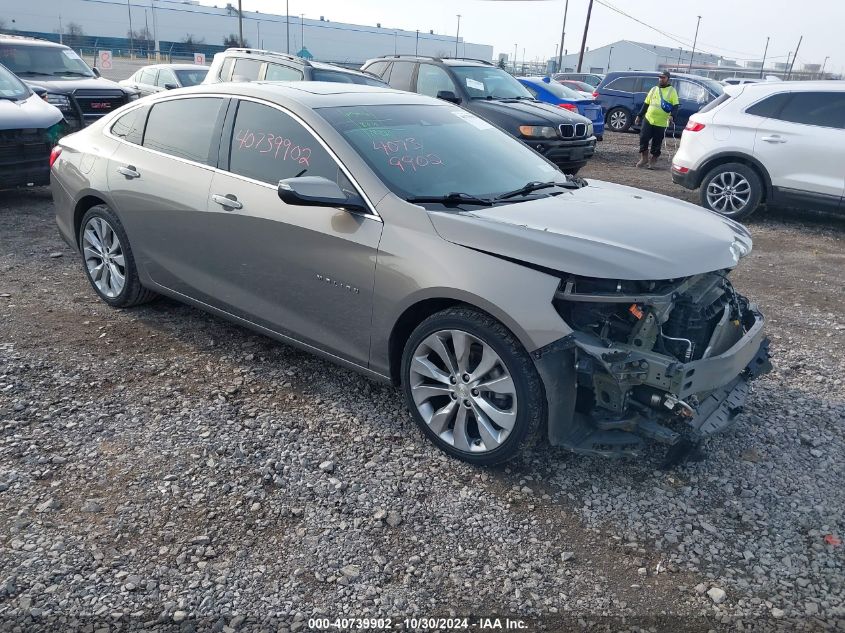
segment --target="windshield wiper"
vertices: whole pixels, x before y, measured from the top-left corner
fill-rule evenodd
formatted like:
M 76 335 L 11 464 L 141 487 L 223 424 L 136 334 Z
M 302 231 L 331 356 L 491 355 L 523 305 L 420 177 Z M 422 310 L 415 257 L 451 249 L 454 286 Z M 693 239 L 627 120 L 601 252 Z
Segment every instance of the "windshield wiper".
M 44 76 L 54 76 L 50 73 L 46 73 L 37 71 L 17 71 L 16 74 L 19 75 L 23 75 Z
M 492 199 L 478 197 L 473 195 L 461 192 L 453 192 L 442 196 L 419 196 L 406 198 L 407 201 L 413 203 L 439 203 L 456 205 L 466 203 L 487 206 L 491 206 L 495 203 Z
M 76 76 L 89 77 L 94 76 L 89 74 L 77 71 L 65 70 L 67 71 L 59 71 L 52 73 L 55 76 L 69 75 Z
M 26 97 L 18 97 L 10 96 L 0 95 L 0 100 L 9 100 L 15 102 L 19 101 L 24 99 Z
M 503 200 L 531 193 L 538 190 L 553 187 L 558 187 L 572 189 L 579 188 L 579 185 L 571 181 L 567 180 L 566 182 L 554 181 L 545 182 L 537 181 L 533 181 L 526 183 L 523 187 L 507 192 L 495 197 L 494 200 Z

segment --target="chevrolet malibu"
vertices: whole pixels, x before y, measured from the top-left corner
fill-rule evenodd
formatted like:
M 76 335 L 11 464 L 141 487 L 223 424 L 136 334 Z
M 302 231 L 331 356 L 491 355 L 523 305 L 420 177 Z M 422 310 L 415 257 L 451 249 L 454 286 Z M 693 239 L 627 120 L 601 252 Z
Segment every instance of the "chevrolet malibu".
M 166 295 L 315 353 L 376 379 L 399 385 L 414 419 L 427 437 L 450 455 L 481 465 L 513 458 L 538 432 L 554 444 L 582 453 L 608 455 L 639 454 L 663 442 L 676 455 L 730 425 L 744 404 L 750 381 L 769 368 L 763 316 L 730 282 L 729 273 L 751 249 L 751 237 L 741 225 L 696 206 L 624 186 L 567 177 L 543 157 L 471 113 L 441 100 L 377 87 L 316 82 L 285 84 L 255 82 L 202 86 L 159 94 L 134 102 L 62 141 L 52 155 L 52 187 L 61 235 L 80 255 L 83 270 L 97 296 L 113 307 L 126 308 Z

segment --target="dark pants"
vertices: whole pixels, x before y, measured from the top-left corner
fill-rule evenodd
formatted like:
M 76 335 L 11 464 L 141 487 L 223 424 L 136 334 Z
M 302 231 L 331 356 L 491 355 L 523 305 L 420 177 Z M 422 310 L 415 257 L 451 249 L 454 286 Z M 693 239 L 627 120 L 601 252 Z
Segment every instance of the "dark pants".
M 651 125 L 647 120 L 643 119 L 640 135 L 640 153 L 645 152 L 649 149 L 649 143 L 651 143 L 651 154 L 656 157 L 660 156 L 662 144 L 666 132 L 666 128 Z

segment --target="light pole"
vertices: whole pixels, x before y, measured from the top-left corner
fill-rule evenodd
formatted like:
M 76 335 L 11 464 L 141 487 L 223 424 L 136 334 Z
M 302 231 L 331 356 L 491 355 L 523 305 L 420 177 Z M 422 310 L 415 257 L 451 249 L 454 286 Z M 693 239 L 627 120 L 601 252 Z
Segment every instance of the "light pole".
M 559 68 L 557 67 L 558 55 L 557 56 L 558 49 L 558 45 L 556 42 L 555 47 L 555 52 L 553 60 L 553 64 L 555 65 L 556 72 L 559 72 Z
M 767 37 L 763 58 L 761 65 L 760 74 L 760 78 L 762 78 L 764 73 L 765 64 L 770 37 Z
M 242 18 L 242 0 L 238 0 L 238 15 L 239 37 L 239 43 L 240 47 L 244 47 L 243 29 Z
M 457 58 L 459 53 L 458 52 L 458 47 L 460 27 L 460 23 L 461 15 L 457 13 L 457 27 L 455 45 L 455 57 Z
M 517 49 L 518 45 L 519 44 L 515 43 L 514 55 L 513 60 L 513 67 L 514 73 L 516 73 L 517 55 Z
M 263 49 L 260 36 L 260 20 L 257 20 L 257 44 L 260 49 Z
M 132 31 L 132 24 L 131 11 L 130 0 L 127 0 L 127 5 L 129 24 L 130 53 L 130 59 L 132 58 L 134 46 L 134 35 Z
M 693 45 L 691 55 L 688 71 L 691 72 L 692 68 L 695 49 L 697 42 L 697 37 L 701 18 L 700 14 L 697 18 L 697 23 Z
M 290 54 L 290 40 L 289 17 L 289 0 L 286 0 L 286 50 L 287 54 Z
M 564 41 L 565 35 L 566 21 L 568 10 L 568 0 L 566 0 L 565 4 L 565 8 L 562 28 L 560 45 L 558 49 L 558 61 L 557 59 L 558 72 L 562 72 L 562 59 L 564 52 Z
M 301 14 L 301 48 L 304 52 L 305 47 L 304 40 L 304 14 Z
M 397 53 L 397 31 L 394 31 L 394 54 L 396 57 Z

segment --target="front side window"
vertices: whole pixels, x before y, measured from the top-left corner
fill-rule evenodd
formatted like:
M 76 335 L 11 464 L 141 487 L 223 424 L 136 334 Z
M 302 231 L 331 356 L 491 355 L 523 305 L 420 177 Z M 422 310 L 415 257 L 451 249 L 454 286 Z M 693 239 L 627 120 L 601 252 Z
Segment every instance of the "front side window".
M 690 101 L 697 103 L 705 103 L 709 97 L 708 91 L 701 85 L 688 81 L 680 81 L 677 86 L 677 90 L 679 99 Z
M 206 164 L 212 164 L 209 154 L 213 142 L 218 116 L 225 100 L 219 98 L 199 97 L 160 102 L 153 105 L 149 114 L 142 146 L 174 156 Z
M 789 93 L 778 93 L 770 96 L 754 104 L 746 109 L 746 114 L 768 118 L 777 117 L 789 97 Z
M 265 80 L 270 81 L 297 81 L 303 79 L 303 75 L 299 70 L 279 64 L 269 63 L 265 75 Z
M 539 180 L 564 180 L 564 176 L 556 168 L 519 141 L 463 109 L 447 104 L 424 105 L 388 105 L 321 108 L 315 110 L 333 126 L 391 190 L 400 197 L 441 196 L 454 192 L 461 192 L 485 197 L 522 187 L 527 182 Z
M 119 117 L 111 127 L 111 133 L 127 142 L 138 145 L 142 144 L 142 139 L 146 115 L 148 111 L 148 107 L 138 107 Z
M 533 98 L 526 88 L 521 84 L 514 77 L 498 67 L 478 66 L 468 66 L 464 67 L 451 67 L 459 82 L 466 90 L 470 97 L 474 99 L 496 98 Z
M 245 58 L 237 58 L 234 64 L 234 69 L 232 77 L 232 81 L 254 81 L 258 79 L 262 61 Z
M 160 87 L 165 87 L 169 84 L 177 85 L 176 79 L 172 71 L 168 69 L 161 69 L 158 76 L 157 80 L 156 85 Z
M 0 44 L 0 62 L 18 76 L 33 77 L 42 76 L 93 77 L 93 73 L 83 60 L 72 49 L 53 46 L 19 45 Z
M 784 121 L 830 128 L 845 129 L 845 92 L 818 92 L 796 92 L 791 94 L 779 114 L 773 116 Z
M 423 63 L 419 66 L 417 82 L 417 92 L 424 95 L 432 97 L 437 97 L 438 92 L 445 91 L 455 92 L 455 85 L 448 73 L 440 67 L 430 64 Z
M 1 65 L 0 66 L 0 98 L 15 100 L 21 100 L 26 98 L 31 94 L 29 90 L 16 76 Z
M 248 101 L 240 101 L 236 115 L 230 145 L 229 170 L 233 173 L 276 186 L 281 179 L 303 176 L 321 176 L 338 181 L 338 165 L 312 134 L 293 118 L 276 108 Z

